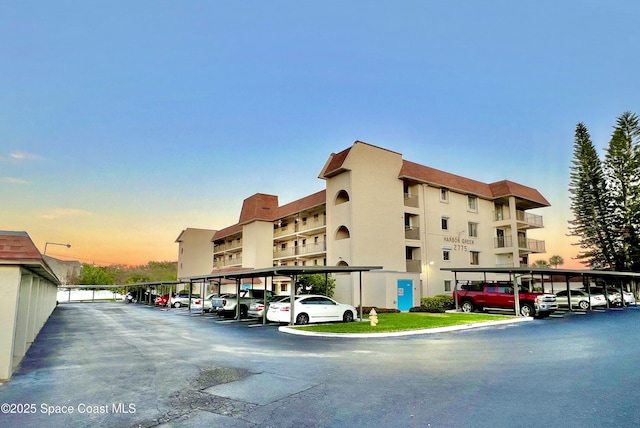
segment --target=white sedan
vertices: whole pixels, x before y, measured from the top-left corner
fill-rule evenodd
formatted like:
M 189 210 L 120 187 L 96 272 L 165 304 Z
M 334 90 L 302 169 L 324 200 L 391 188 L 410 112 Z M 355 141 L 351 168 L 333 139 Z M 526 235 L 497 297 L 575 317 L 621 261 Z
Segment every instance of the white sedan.
M 294 307 L 295 313 L 294 319 L 296 324 L 305 324 L 317 322 L 329 322 L 336 321 L 351 322 L 356 318 L 357 314 L 356 309 L 350 305 L 340 303 L 328 297 L 320 295 L 299 295 L 295 297 Z M 270 303 L 267 313 L 267 319 L 272 322 L 289 323 L 291 318 L 290 298 L 277 302 Z
M 591 294 L 590 300 L 587 292 L 580 290 L 571 290 L 571 306 L 585 310 L 589 309 L 589 303 L 592 308 L 599 306 L 606 306 L 607 304 L 604 294 Z M 560 306 L 568 306 L 567 291 L 565 290 L 556 293 L 557 303 Z

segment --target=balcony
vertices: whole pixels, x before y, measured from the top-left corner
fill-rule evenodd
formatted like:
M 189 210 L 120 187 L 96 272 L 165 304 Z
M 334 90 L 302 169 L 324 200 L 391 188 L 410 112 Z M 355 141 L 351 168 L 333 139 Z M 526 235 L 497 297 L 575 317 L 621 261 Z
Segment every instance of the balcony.
M 317 218 L 309 218 L 304 221 L 293 222 L 281 227 L 274 228 L 274 237 L 279 237 L 296 234 L 303 234 L 306 232 L 318 229 L 326 226 L 326 216 L 320 216 Z
M 299 246 L 290 247 L 283 249 L 279 248 L 274 250 L 273 257 L 274 259 L 287 258 L 296 256 L 307 257 L 325 253 L 326 251 L 326 242 L 321 242 Z
M 517 210 L 516 213 L 516 219 L 518 223 L 518 229 L 533 228 L 544 228 L 543 220 L 542 216 L 524 212 L 526 211 Z
M 546 252 L 545 241 L 525 238 L 526 237 L 518 237 L 517 241 L 518 249 L 522 251 L 534 253 L 542 253 Z M 494 248 L 499 249 L 503 248 L 508 249 L 512 249 L 514 244 L 512 236 L 494 237 Z
M 546 252 L 545 241 L 532 239 L 521 238 L 519 241 L 519 249 L 523 249 L 530 252 L 535 253 L 542 253 Z
M 419 204 L 418 195 L 409 193 L 404 193 L 404 205 L 410 207 L 418 208 Z
M 406 259 L 406 272 L 421 272 L 421 260 L 410 259 Z
M 544 228 L 543 218 L 542 216 L 529 213 L 522 210 L 516 210 L 516 221 L 518 224 L 518 229 L 540 228 Z M 493 211 L 493 222 L 499 222 L 506 221 L 511 219 L 510 212 L 506 209 L 503 210 Z
M 218 245 L 214 245 L 214 254 L 217 253 L 228 251 L 236 249 L 236 250 L 242 248 L 242 239 L 238 240 L 236 240 L 227 242 L 223 244 Z
M 213 265 L 215 267 L 221 268 L 219 267 L 241 266 L 242 264 L 242 258 L 239 254 L 237 257 L 230 258 L 226 257 L 221 257 L 216 260 L 214 260 Z
M 420 232 L 419 227 L 405 226 L 405 239 L 419 240 L 420 238 Z

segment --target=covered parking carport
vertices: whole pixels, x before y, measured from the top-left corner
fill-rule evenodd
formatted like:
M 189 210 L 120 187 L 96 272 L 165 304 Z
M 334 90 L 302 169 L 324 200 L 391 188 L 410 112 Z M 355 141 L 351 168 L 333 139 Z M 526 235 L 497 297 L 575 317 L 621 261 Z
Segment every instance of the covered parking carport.
M 605 294 L 606 305 L 609 309 L 609 300 L 606 295 L 607 290 L 616 290 L 622 297 L 625 286 L 632 292 L 637 302 L 638 299 L 638 283 L 640 279 L 640 273 L 597 270 L 581 270 L 523 267 L 467 267 L 465 268 L 440 268 L 444 271 L 450 271 L 454 273 L 454 298 L 456 305 L 456 310 L 459 310 L 457 296 L 459 280 L 459 274 L 482 274 L 482 281 L 487 282 L 487 274 L 497 274 L 508 275 L 510 283 L 516 284 L 518 279 L 526 277 L 531 278 L 531 284 L 539 277 L 543 291 L 555 294 L 553 277 L 562 277 L 566 286 L 568 311 L 574 311 L 571 302 L 571 295 L 570 280 L 574 278 L 581 278 L 582 285 L 590 296 L 593 283 L 602 282 Z M 520 305 L 518 293 L 514 293 L 515 301 L 514 309 L 516 314 L 520 314 Z M 545 277 L 551 287 L 550 291 L 545 288 Z
M 382 269 L 382 266 L 280 266 L 278 267 L 256 269 L 248 269 L 229 272 L 214 273 L 206 275 L 190 277 L 181 279 L 181 282 L 198 283 L 203 284 L 217 282 L 219 284 L 222 279 L 230 279 L 235 281 L 236 285 L 236 295 L 240 296 L 242 281 L 245 280 L 263 279 L 264 292 L 264 306 L 267 307 L 267 290 L 268 278 L 272 283 L 274 277 L 289 277 L 292 285 L 289 291 L 291 310 L 291 314 L 290 325 L 295 324 L 295 304 L 296 286 L 299 276 L 313 274 L 325 274 L 328 279 L 328 274 L 335 273 L 347 274 L 359 273 L 359 316 L 362 320 L 362 301 L 363 293 L 362 272 Z M 236 305 L 236 314 L 235 319 L 240 321 L 240 304 Z M 262 318 L 263 325 L 266 324 L 266 309 Z

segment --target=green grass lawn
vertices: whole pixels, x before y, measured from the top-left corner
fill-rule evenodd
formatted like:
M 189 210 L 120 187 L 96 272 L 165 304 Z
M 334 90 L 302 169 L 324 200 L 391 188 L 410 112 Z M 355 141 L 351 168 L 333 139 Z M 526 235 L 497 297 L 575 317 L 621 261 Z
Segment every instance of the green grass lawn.
M 321 324 L 316 325 L 298 326 L 293 328 L 319 332 L 344 333 L 369 333 L 392 332 L 426 329 L 491 321 L 510 319 L 514 318 L 513 316 L 478 314 L 454 313 L 433 313 L 411 312 L 409 313 L 384 313 L 378 314 L 379 321 L 376 327 L 371 326 L 368 319 L 368 315 L 364 315 L 365 320 L 361 322 Z

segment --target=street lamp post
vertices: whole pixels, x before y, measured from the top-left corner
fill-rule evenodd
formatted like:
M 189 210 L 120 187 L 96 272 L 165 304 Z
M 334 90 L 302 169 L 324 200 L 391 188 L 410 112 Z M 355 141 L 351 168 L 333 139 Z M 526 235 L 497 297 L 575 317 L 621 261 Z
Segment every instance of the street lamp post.
M 71 244 L 65 243 L 45 242 L 45 246 L 43 255 L 46 255 L 47 247 L 47 246 L 51 244 L 51 245 L 55 245 L 66 246 L 67 248 L 71 248 Z

